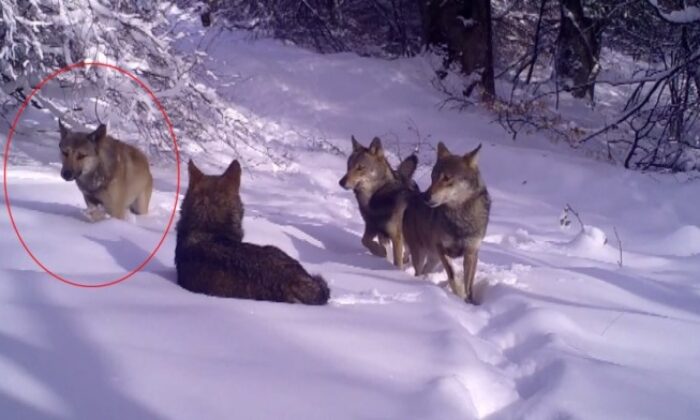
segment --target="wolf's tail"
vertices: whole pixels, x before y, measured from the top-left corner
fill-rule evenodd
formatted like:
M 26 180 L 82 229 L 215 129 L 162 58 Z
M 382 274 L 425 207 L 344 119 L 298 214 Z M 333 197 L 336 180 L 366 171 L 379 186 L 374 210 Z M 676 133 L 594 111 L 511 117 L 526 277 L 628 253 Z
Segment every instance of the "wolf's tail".
M 330 290 L 324 278 L 319 275 L 308 275 L 310 276 L 305 276 L 296 284 L 292 286 L 290 291 L 294 302 L 310 305 L 323 305 L 327 303 L 330 297 Z

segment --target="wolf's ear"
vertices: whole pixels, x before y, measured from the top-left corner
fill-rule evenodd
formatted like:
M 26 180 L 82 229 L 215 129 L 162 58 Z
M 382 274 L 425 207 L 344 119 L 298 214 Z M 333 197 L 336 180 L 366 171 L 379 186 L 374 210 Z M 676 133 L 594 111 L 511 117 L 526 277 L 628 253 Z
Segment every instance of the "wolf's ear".
M 197 167 L 194 163 L 192 159 L 190 159 L 188 163 L 189 185 L 190 187 L 194 185 L 200 181 L 203 177 L 204 175 Z
M 374 155 L 381 156 L 383 155 L 383 149 L 381 141 L 379 137 L 374 137 L 371 143 L 370 144 L 369 149 L 370 153 Z
M 62 122 L 60 118 L 59 118 L 58 122 L 59 124 L 60 138 L 62 139 L 66 137 L 69 132 L 69 130 Z
M 411 179 L 417 167 L 418 161 L 417 155 L 413 154 L 401 162 L 398 167 L 397 171 L 402 178 L 407 181 Z
M 451 152 L 449 150 L 445 145 L 443 142 L 439 142 L 437 148 L 437 157 L 438 159 L 442 159 L 451 156 Z
M 242 170 L 240 164 L 238 160 L 234 160 L 229 166 L 226 170 L 223 175 L 228 181 L 232 183 L 232 186 L 237 193 L 239 191 L 241 183 L 241 178 Z
M 94 142 L 97 142 L 103 139 L 106 135 L 107 129 L 105 124 L 100 124 L 95 131 L 94 131 L 88 135 L 89 139 Z
M 482 146 L 481 142 L 475 149 L 468 153 L 464 155 L 463 160 L 471 167 L 477 167 L 478 165 L 478 155 L 480 150 Z
M 352 136 L 351 134 L 351 140 L 353 148 L 353 152 L 360 150 L 364 148 L 356 139 L 353 134 Z

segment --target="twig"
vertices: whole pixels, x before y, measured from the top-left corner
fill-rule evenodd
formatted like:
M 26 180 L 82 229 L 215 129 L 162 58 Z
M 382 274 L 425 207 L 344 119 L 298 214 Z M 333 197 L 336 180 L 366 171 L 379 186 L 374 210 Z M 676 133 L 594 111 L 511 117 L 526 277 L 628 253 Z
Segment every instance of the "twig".
M 623 312 L 619 312 L 617 316 L 609 322 L 600 335 L 603 336 L 604 336 L 609 329 L 626 313 Z
M 628 119 L 642 109 L 650 100 L 654 94 L 665 82 L 673 77 L 679 72 L 687 68 L 692 63 L 700 58 L 700 51 L 699 51 L 689 58 L 675 67 L 667 71 L 659 77 L 639 103 L 612 123 L 605 126 L 579 140 L 581 144 L 597 136 L 606 132 L 612 128 L 617 126 Z
M 622 243 L 617 230 L 615 226 L 613 228 L 618 245 L 619 251 L 619 259 L 618 264 L 621 269 L 623 266 L 623 256 Z
M 570 204 L 567 203 L 566 206 L 565 210 L 568 214 L 569 212 L 571 213 L 575 216 L 579 223 L 581 227 L 582 232 L 584 228 L 584 224 L 578 212 L 573 209 Z

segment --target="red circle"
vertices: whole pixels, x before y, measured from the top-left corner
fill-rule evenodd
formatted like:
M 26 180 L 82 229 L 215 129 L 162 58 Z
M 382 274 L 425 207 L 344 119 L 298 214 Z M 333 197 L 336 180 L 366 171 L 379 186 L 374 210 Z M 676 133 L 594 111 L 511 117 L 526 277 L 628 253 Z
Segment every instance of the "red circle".
M 115 65 L 99 62 L 82 62 L 72 64 L 54 72 L 39 83 L 26 98 L 17 113 L 8 134 L 4 152 L 3 178 L 4 196 L 9 217 L 13 228 L 20 242 L 28 254 L 42 269 L 53 277 L 69 285 L 86 288 L 100 288 L 114 285 L 127 279 L 143 269 L 152 259 L 163 244 L 172 225 L 176 212 L 180 189 L 180 166 L 179 151 L 176 138 L 172 124 L 162 105 L 151 90 L 139 79 L 128 71 Z M 7 171 L 10 143 L 18 122 L 23 112 L 34 95 L 47 83 L 56 77 L 77 68 L 89 66 L 107 67 L 126 75 L 146 91 L 163 115 L 173 142 L 177 168 L 177 184 L 175 198 L 172 211 L 167 225 L 159 242 L 147 258 L 133 270 L 119 278 L 99 284 L 82 284 L 63 277 L 51 271 L 33 254 L 23 239 L 17 227 L 13 216 L 7 188 Z

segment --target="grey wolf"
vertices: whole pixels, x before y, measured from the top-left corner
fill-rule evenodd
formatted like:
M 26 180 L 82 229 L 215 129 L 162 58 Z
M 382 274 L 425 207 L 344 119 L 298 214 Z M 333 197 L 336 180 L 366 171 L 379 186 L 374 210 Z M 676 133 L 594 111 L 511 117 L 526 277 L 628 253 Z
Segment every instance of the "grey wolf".
M 413 154 L 401 162 L 398 169 L 394 170 L 386 159 L 380 138 L 375 137 L 369 147 L 364 147 L 352 135 L 351 139 L 353 150 L 347 161 L 347 172 L 339 181 L 340 186 L 346 189 L 352 189 L 355 194 L 361 215 L 365 223 L 365 228 L 361 243 L 374 255 L 386 258 L 386 250 L 384 246 L 390 239 L 392 243 L 394 264 L 401 269 L 404 262 L 402 223 L 403 216 L 411 191 L 417 191 L 417 185 L 411 180 L 417 165 L 417 157 Z
M 481 145 L 463 156 L 452 154 L 443 143 L 438 143 L 437 160 L 432 170 L 430 187 L 422 194 L 413 194 L 404 215 L 403 230 L 405 241 L 410 253 L 416 277 L 432 270 L 440 260 L 446 272 L 451 289 L 455 294 L 468 301 L 473 301 L 473 285 L 476 269 L 479 248 L 486 231 L 489 220 L 491 200 L 485 184 L 480 174 L 477 159 Z M 464 276 L 461 282 L 456 280 L 451 258 L 463 257 Z
M 299 262 L 274 246 L 262 246 L 243 242 L 244 233 L 242 227 L 244 208 L 240 197 L 241 167 L 238 161 L 234 160 L 222 175 L 204 175 L 190 159 L 188 166 L 189 186 L 181 207 L 181 214 L 177 226 L 177 238 L 175 256 L 178 284 L 190 291 L 214 296 L 316 305 L 322 305 L 328 301 L 330 293 L 325 280 L 319 276 L 309 275 Z
M 60 139 L 59 146 L 62 162 L 61 177 L 67 181 L 75 181 L 84 198 L 87 206 L 87 215 L 90 220 L 96 221 L 105 217 L 104 211 L 111 216 L 120 219 L 125 219 L 128 210 L 139 215 L 147 214 L 153 185 L 153 180 L 146 155 L 136 148 L 107 135 L 107 130 L 104 124 L 99 125 L 92 133 L 70 131 L 59 119 Z

